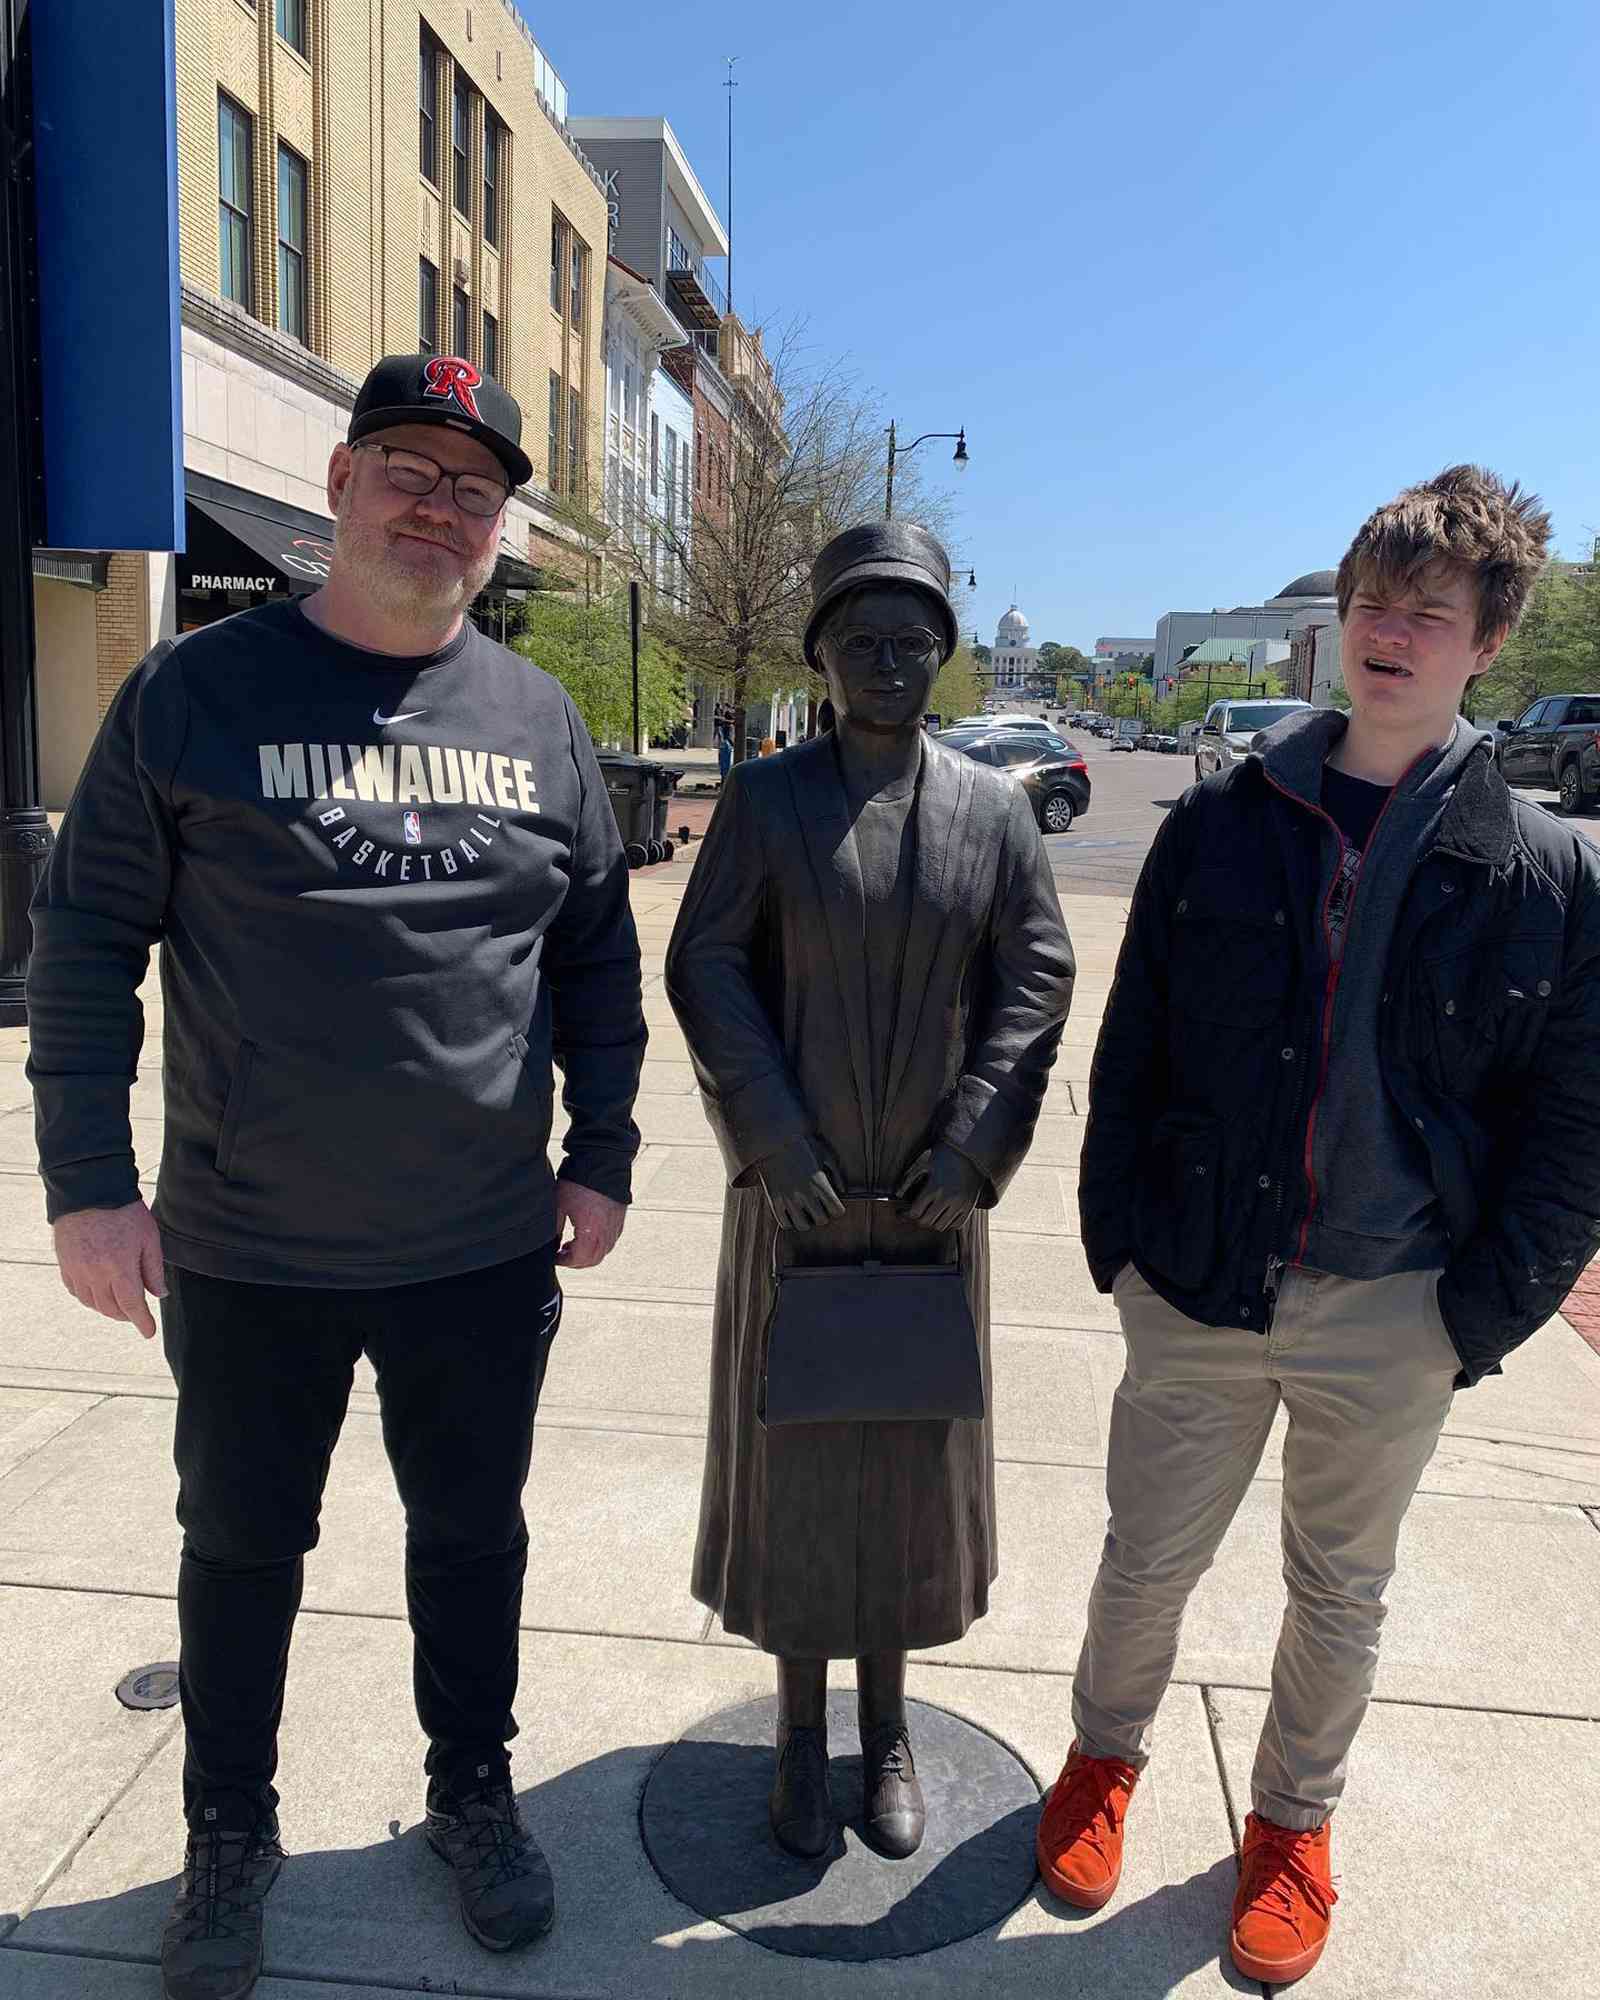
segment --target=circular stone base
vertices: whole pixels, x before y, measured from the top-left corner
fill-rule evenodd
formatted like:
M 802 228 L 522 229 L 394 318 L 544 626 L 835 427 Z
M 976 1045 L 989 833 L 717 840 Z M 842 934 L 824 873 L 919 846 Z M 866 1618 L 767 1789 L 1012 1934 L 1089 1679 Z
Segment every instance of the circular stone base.
M 916 1701 L 907 1704 L 912 1750 L 928 1808 L 927 1834 L 917 1854 L 899 1862 L 880 1857 L 861 1839 L 862 1769 L 853 1692 L 829 1698 L 830 1784 L 841 1833 L 830 1853 L 813 1862 L 794 1857 L 778 1846 L 769 1827 L 768 1797 L 775 1770 L 775 1701 L 770 1698 L 714 1714 L 664 1752 L 647 1780 L 641 1806 L 641 1830 L 650 1861 L 671 1893 L 693 1909 L 768 1948 L 793 1955 L 857 1962 L 930 1952 L 990 1928 L 1026 1899 L 1035 1878 L 1034 1842 L 1041 1792 L 1030 1771 L 1000 1741 L 948 1711 Z

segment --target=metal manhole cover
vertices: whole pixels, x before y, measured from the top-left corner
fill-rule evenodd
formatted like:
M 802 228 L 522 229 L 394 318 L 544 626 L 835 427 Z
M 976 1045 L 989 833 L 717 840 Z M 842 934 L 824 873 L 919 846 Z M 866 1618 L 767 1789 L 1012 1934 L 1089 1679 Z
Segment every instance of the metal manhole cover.
M 179 1701 L 179 1668 L 177 1662 L 163 1662 L 146 1666 L 129 1673 L 115 1687 L 116 1698 L 128 1709 L 143 1711 L 169 1708 Z

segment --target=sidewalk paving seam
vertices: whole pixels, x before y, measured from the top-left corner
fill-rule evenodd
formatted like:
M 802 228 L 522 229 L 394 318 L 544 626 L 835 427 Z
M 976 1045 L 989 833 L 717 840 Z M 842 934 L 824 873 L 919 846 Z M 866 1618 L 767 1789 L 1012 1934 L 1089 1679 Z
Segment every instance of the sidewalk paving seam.
M 1600 1711 L 1555 1710 L 1463 1701 L 1432 1700 L 1375 1693 L 1370 1698 L 1374 1705 L 1421 1710 L 1600 1725 Z M 575 1637 L 610 1643 L 678 1646 L 698 1650 L 705 1641 L 678 1633 L 608 1630 L 578 1626 L 520 1622 L 518 1629 L 523 1633 L 564 1638 Z M 1005 1675 L 1071 1681 L 1077 1669 L 1075 1665 L 1057 1667 L 941 1657 L 930 1654 L 915 1656 L 918 1664 L 940 1671 Z M 19 1591 L 38 1590 L 70 1595 L 97 1596 L 176 1604 L 176 1592 L 0 1577 L 0 1589 Z M 406 1624 L 406 1612 L 302 1604 L 297 1616 Z M 1174 1674 L 1170 1686 L 1231 1692 L 1271 1694 L 1270 1682 L 1231 1682 L 1214 1678 L 1195 1682 Z M 723 1642 L 726 1651 L 759 1653 L 739 1639 Z
M 175 1714 L 168 1727 L 156 1736 L 124 1781 L 106 1801 L 92 1813 L 76 1837 L 70 1840 L 66 1848 L 48 1868 L 34 1889 L 12 1916 L 5 1932 L 0 1933 L 0 1943 L 8 1943 L 12 1932 L 31 1914 L 47 1891 L 70 1870 L 74 1862 L 104 1822 L 141 1779 L 182 1728 L 182 1714 Z
M 100 1391 L 64 1391 L 59 1393 L 79 1395 L 83 1398 L 82 1406 L 67 1416 L 65 1420 L 46 1437 L 42 1437 L 12 1463 L 5 1464 L 0 1460 L 0 1476 L 7 1478 L 31 1461 L 32 1457 L 67 1436 L 74 1427 L 95 1409 L 107 1402 L 115 1400 L 114 1392 Z
M 1232 1843 L 1236 1858 L 1241 1850 L 1241 1824 L 1220 1738 L 1221 1721 L 1211 1683 L 1202 1683 L 1199 1690 L 1214 1760 L 1223 1795 Z
M 467 1986 L 453 1980 L 447 1987 L 432 1983 L 399 1986 L 348 1971 L 318 1972 L 274 1967 L 268 1962 L 261 1975 L 263 1980 L 323 1987 L 335 1991 L 354 1990 L 379 1996 L 428 1996 L 428 2000 L 507 2000 L 508 1987 Z M 77 1948 L 63 1945 L 6 1940 L 3 1948 L 41 1958 L 131 1966 L 159 1966 L 159 1954 L 141 1954 Z M 518 1989 L 531 2000 L 596 2000 L 594 1989 L 541 1987 L 534 1996 L 527 1988 Z

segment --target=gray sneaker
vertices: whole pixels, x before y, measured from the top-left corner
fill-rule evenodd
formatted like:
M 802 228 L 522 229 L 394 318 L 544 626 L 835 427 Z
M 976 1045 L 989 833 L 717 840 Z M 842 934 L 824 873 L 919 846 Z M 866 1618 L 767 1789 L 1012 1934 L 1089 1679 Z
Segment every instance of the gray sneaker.
M 243 2000 L 254 1991 L 263 1961 L 263 1905 L 284 1861 L 276 1817 L 269 1811 L 249 1830 L 218 1830 L 189 1835 L 179 1890 L 163 1934 L 161 1963 L 165 2000 Z
M 429 1845 L 454 1871 L 462 1920 L 469 1934 L 489 1951 L 504 1952 L 532 1943 L 550 1930 L 554 1915 L 553 1879 L 545 1856 L 521 1823 L 510 1782 L 501 1782 L 462 1796 L 436 1795 L 427 1807 L 426 1828 Z

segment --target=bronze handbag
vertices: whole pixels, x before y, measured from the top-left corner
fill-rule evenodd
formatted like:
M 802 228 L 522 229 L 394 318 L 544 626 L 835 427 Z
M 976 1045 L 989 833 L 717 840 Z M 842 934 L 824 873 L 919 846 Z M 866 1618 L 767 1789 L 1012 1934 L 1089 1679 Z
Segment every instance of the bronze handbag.
M 980 1347 L 959 1261 L 937 1264 L 893 1264 L 870 1258 L 858 1264 L 780 1267 L 775 1237 L 773 1259 L 776 1300 L 769 1322 L 758 1416 L 765 1427 L 818 1423 L 982 1419 L 985 1407 Z M 850 1189 L 845 1199 L 888 1202 L 892 1195 Z

